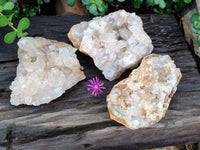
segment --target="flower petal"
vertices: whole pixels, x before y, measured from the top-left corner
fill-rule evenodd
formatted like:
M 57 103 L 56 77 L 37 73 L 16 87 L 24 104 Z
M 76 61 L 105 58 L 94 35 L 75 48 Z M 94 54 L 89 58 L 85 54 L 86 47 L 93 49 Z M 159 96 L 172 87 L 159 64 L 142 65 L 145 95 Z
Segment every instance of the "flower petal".
M 96 84 L 95 78 L 93 78 L 93 84 Z
M 87 84 L 87 91 L 88 91 L 92 94 L 90 95 L 99 96 L 103 93 L 104 88 L 105 89 L 107 88 L 103 86 L 104 84 L 101 80 L 100 81 L 98 77 L 95 77 L 87 81 L 91 82 L 89 83 L 91 84 Z
M 89 87 L 93 87 L 94 86 L 90 84 L 86 85 Z
M 100 87 L 100 89 L 106 89 L 106 87 Z
M 91 79 L 89 80 L 88 80 L 91 84 L 95 84 L 94 83 Z
M 99 81 L 99 80 L 96 76 L 96 82 L 98 85 Z

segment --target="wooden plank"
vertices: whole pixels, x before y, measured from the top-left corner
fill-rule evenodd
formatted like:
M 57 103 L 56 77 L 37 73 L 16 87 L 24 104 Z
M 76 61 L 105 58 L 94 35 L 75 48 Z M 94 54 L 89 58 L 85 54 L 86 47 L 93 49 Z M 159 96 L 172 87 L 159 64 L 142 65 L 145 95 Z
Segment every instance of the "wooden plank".
M 177 25 L 176 18 L 172 15 L 163 15 L 147 14 L 141 16 L 144 23 L 144 28 L 151 38 L 154 46 L 154 53 L 163 54 L 169 54 L 181 70 L 183 76 L 165 117 L 158 123 L 150 127 L 133 131 L 126 128 L 114 121 L 110 120 L 106 105 L 106 96 L 110 91 L 112 86 L 129 75 L 131 70 L 124 73 L 118 80 L 111 82 L 105 80 L 100 71 L 95 67 L 91 58 L 77 51 L 78 57 L 86 75 L 87 79 L 79 83 L 71 89 L 65 92 L 61 97 L 50 103 L 37 107 L 23 105 L 16 107 L 10 105 L 9 100 L 10 91 L 8 87 L 15 76 L 17 62 L 17 48 L 16 43 L 9 45 L 1 43 L 0 52 L 0 144 L 0 148 L 27 149 L 80 149 L 133 149 L 157 147 L 178 144 L 182 144 L 200 141 L 200 84 L 199 75 L 196 64 L 185 42 L 182 32 Z M 31 17 L 31 26 L 28 31 L 31 36 L 40 36 L 61 41 L 68 42 L 67 33 L 72 25 L 91 18 L 87 17 L 73 16 L 58 17 Z M 104 82 L 107 89 L 103 96 L 99 97 L 93 97 L 86 92 L 87 80 L 97 75 Z M 9 29 L 0 31 L 1 35 Z
M 111 149 L 116 150 L 120 150 L 141 149 L 151 147 L 159 147 L 160 145 L 164 146 L 171 145 L 174 139 L 178 137 L 175 143 L 185 143 L 192 142 L 193 138 L 200 137 L 200 135 L 196 132 L 194 128 L 199 126 L 199 124 L 194 124 L 196 125 L 182 127 L 182 129 L 178 128 L 169 128 L 161 129 L 149 128 L 147 133 L 141 129 L 134 131 L 130 131 L 125 128 L 120 126 L 118 127 L 108 127 L 103 129 L 92 131 L 88 131 L 83 134 L 69 134 L 59 135 L 55 137 L 39 139 L 31 142 L 20 145 L 14 146 L 14 149 L 20 150 L 27 149 L 31 150 L 40 149 L 48 150 L 61 149 L 65 148 L 68 149 L 80 149 L 78 150 L 87 149 L 102 149 L 109 150 Z M 142 144 L 140 137 L 144 138 Z M 169 139 L 165 139 L 166 136 L 170 137 Z M 65 143 L 67 139 L 69 142 Z M 176 135 L 173 133 L 177 133 Z

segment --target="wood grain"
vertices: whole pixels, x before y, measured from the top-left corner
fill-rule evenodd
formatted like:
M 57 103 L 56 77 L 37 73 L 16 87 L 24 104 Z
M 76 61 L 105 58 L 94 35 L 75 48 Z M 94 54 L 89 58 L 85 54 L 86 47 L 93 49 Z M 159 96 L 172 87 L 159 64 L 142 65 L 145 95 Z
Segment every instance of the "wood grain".
M 76 149 L 124 149 L 122 150 L 159 147 L 178 144 L 183 144 L 200 141 L 200 78 L 195 61 L 192 56 L 184 39 L 183 34 L 176 21 L 176 18 L 172 15 L 163 15 L 147 14 L 141 16 L 144 23 L 144 28 L 151 38 L 154 46 L 154 53 L 161 54 L 169 54 L 181 70 L 183 76 L 164 119 L 148 128 L 145 128 L 132 131 L 114 121 L 110 120 L 106 105 L 106 96 L 110 91 L 112 86 L 129 75 L 131 70 L 126 71 L 118 80 L 111 82 L 105 80 L 100 71 L 95 67 L 91 58 L 77 51 L 78 57 L 86 75 L 87 79 L 79 83 L 71 89 L 67 91 L 59 98 L 48 104 L 42 105 L 38 107 L 28 106 L 23 105 L 16 107 L 10 105 L 9 99 L 10 93 L 9 86 L 15 76 L 16 68 L 18 63 L 17 56 L 17 47 L 16 42 L 11 45 L 5 45 L 0 38 L 0 133 L 0 149 L 33 150 Z M 67 33 L 72 25 L 84 20 L 90 20 L 90 17 L 71 16 L 59 17 L 34 17 L 30 18 L 31 22 L 31 26 L 28 31 L 30 36 L 39 36 L 69 43 Z M 86 92 L 87 80 L 97 75 L 104 82 L 107 89 L 103 96 L 99 97 L 93 97 Z M 9 29 L 0 30 L 0 35 L 4 35 Z

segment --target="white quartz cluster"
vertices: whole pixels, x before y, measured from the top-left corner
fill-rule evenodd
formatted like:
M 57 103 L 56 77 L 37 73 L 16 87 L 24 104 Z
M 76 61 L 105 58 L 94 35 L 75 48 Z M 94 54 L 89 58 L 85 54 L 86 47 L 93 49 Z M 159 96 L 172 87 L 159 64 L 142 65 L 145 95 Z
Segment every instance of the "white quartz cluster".
M 164 117 L 170 103 L 171 99 L 177 88 L 177 86 L 181 78 L 181 73 L 179 68 L 176 68 L 176 66 L 172 60 L 168 55 L 160 55 L 152 54 L 145 57 L 142 61 L 141 65 L 137 69 L 133 70 L 129 77 L 121 81 L 114 86 L 110 93 L 107 97 L 107 104 L 111 119 L 115 120 L 120 123 L 121 123 L 129 128 L 134 129 L 140 128 L 149 126 L 159 121 Z
M 69 39 L 72 41 L 73 45 L 77 48 L 82 52 L 88 55 L 93 58 L 95 64 L 102 72 L 106 79 L 111 81 L 118 78 L 123 72 L 129 68 L 134 67 L 141 61 L 143 57 L 148 55 L 152 52 L 153 48 L 152 42 L 149 36 L 145 32 L 143 28 L 143 24 L 141 18 L 134 13 L 129 13 L 123 10 L 120 10 L 103 17 L 96 17 L 92 20 L 88 22 L 82 22 L 79 24 L 73 26 L 68 34 Z
M 11 97 L 10 101 L 12 105 L 18 105 L 22 104 L 33 105 L 37 106 L 41 104 L 48 103 L 58 97 L 62 95 L 65 91 L 73 86 L 85 78 L 84 74 L 75 53 L 76 49 L 69 45 L 65 43 L 38 37 L 34 38 L 30 37 L 26 37 L 19 40 L 18 44 L 19 48 L 18 50 L 19 64 L 17 68 L 17 75 L 10 87 L 12 91 Z

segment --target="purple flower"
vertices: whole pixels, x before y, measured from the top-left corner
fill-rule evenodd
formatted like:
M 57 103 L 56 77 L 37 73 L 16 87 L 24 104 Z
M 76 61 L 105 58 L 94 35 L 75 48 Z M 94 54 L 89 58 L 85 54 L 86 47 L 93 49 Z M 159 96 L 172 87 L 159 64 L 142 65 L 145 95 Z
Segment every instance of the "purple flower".
M 88 87 L 87 90 L 92 94 L 90 95 L 99 96 L 102 94 L 103 94 L 102 88 L 103 89 L 107 89 L 102 85 L 105 84 L 101 81 L 100 81 L 97 77 L 93 78 L 89 80 L 87 80 L 91 83 L 86 86 Z

